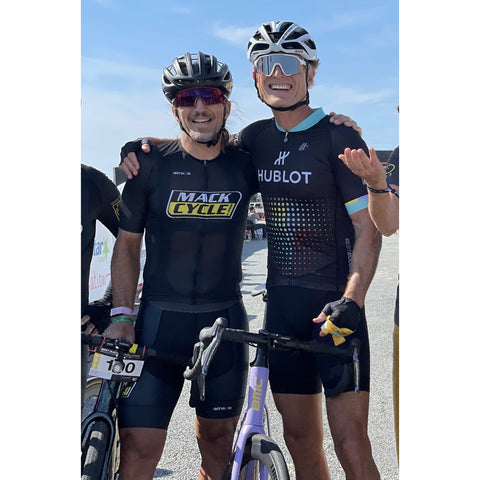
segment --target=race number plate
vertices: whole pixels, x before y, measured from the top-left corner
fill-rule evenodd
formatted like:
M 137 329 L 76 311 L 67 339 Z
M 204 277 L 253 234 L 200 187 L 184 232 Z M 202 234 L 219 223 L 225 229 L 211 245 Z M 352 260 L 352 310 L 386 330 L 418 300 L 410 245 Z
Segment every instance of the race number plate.
M 100 353 L 96 352 L 94 355 L 89 373 L 92 376 L 110 380 L 134 380 L 140 376 L 144 364 L 144 360 L 135 360 L 127 358 L 124 358 L 122 362 L 116 360 L 115 356 L 111 356 L 104 353 Z

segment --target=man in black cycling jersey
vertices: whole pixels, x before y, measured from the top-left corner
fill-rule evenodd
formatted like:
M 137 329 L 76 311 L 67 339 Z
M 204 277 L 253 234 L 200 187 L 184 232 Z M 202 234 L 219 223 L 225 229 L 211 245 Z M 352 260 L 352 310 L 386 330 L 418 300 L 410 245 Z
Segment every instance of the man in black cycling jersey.
M 318 362 L 318 370 L 312 369 L 313 359 L 307 355 L 292 358 L 283 352 L 274 352 L 271 356 L 271 385 L 277 407 L 282 415 L 286 442 L 294 461 L 298 480 L 329 478 L 318 447 L 322 437 L 320 391 L 324 386 L 328 418 L 336 452 L 347 478 L 364 479 L 379 479 L 379 473 L 373 459 L 367 431 L 369 390 L 369 354 L 368 337 L 364 308 L 365 295 L 375 272 L 382 240 L 368 213 L 368 197 L 363 183 L 337 157 L 347 148 L 367 148 L 355 130 L 331 124 L 321 108 L 313 109 L 309 106 L 309 94 L 319 62 L 315 43 L 307 31 L 294 22 L 266 22 L 255 33 L 248 43 L 248 58 L 253 63 L 254 81 L 259 99 L 271 108 L 275 118 L 256 122 L 239 133 L 239 144 L 250 152 L 257 170 L 265 211 L 268 236 L 268 293 L 267 328 L 276 332 L 307 338 L 312 332 L 312 319 L 327 327 L 334 336 L 321 336 L 318 341 L 338 343 L 338 348 L 345 348 L 354 336 L 361 339 L 361 393 L 356 395 L 351 384 L 338 396 L 332 397 L 329 391 L 336 381 L 335 371 L 338 362 L 335 358 L 321 357 Z
M 93 251 L 97 219 L 116 237 L 118 232 L 119 216 L 120 194 L 117 188 L 105 174 L 92 167 L 82 164 L 81 169 L 81 318 L 82 330 L 88 333 L 97 333 L 102 330 L 103 309 L 101 300 L 94 305 L 89 305 L 89 283 L 90 267 Z M 88 373 L 88 367 L 89 349 L 88 345 L 82 345 L 81 354 L 81 381 L 82 401 Z
M 318 62 L 315 44 L 307 31 L 292 22 L 270 22 L 259 29 L 249 42 L 249 57 L 254 65 L 254 78 L 259 98 L 273 109 L 274 118 L 253 123 L 238 134 L 237 143 L 251 154 L 256 169 L 265 210 L 268 245 L 268 300 L 267 329 L 307 340 L 314 332 L 313 318 L 326 324 L 326 312 L 330 317 L 330 327 L 336 335 L 354 331 L 339 348 L 346 348 L 354 335 L 362 340 L 361 356 L 362 374 L 360 395 L 353 394 L 353 384 L 346 387 L 345 392 L 335 397 L 329 394 L 339 379 L 335 375 L 338 364 L 336 358 L 322 358 L 317 368 L 312 368 L 317 359 L 312 355 L 271 352 L 270 381 L 276 404 L 282 416 L 286 442 L 295 464 L 297 480 L 329 479 L 329 473 L 322 445 L 323 437 L 321 397 L 322 383 L 325 390 L 328 416 L 337 454 L 348 478 L 380 478 L 372 456 L 367 431 L 369 376 L 369 350 L 364 305 L 365 295 L 374 273 L 382 241 L 367 212 L 368 196 L 362 181 L 344 166 L 338 157 L 347 147 L 366 148 L 365 143 L 353 129 L 333 124 L 321 108 L 313 110 L 308 104 L 308 89 L 312 84 Z M 139 141 L 123 149 L 122 159 L 134 160 L 132 150 L 139 149 Z M 130 177 L 141 171 L 135 163 L 123 167 Z M 332 337 L 319 337 L 319 341 L 332 342 Z
M 229 143 L 225 123 L 230 111 L 229 98 L 234 82 L 228 67 L 213 56 L 199 52 L 178 57 L 163 71 L 162 88 L 181 129 L 181 138 L 154 148 L 149 155 L 139 154 L 143 170 L 123 189 L 119 234 L 112 257 L 113 308 L 111 324 L 105 335 L 115 338 L 125 338 L 154 348 L 170 358 L 147 360 L 141 377 L 127 397 L 121 399 L 119 410 L 121 446 L 121 479 L 152 479 L 165 444 L 168 424 L 183 387 L 183 372 L 202 328 L 211 325 L 218 316 L 226 317 L 231 328 L 247 329 L 248 323 L 240 292 L 241 258 L 249 199 L 259 188 L 249 155 Z M 248 356 L 247 346 L 239 345 L 221 345 L 206 382 L 206 402 L 200 402 L 196 384 L 192 384 L 190 405 L 196 408 L 196 433 L 202 457 L 199 479 L 220 479 L 229 459 L 236 425 L 244 401 Z M 139 254 L 144 230 L 147 256 L 143 274 L 144 284 L 139 315 L 134 329 L 131 314 L 139 271 Z

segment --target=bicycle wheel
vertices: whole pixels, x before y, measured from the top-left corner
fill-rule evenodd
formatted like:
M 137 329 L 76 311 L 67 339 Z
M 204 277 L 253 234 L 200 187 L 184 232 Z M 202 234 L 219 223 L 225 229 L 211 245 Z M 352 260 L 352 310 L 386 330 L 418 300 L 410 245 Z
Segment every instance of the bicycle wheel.
M 118 478 L 119 465 L 120 461 L 120 444 L 118 427 L 117 422 L 117 410 L 115 407 L 111 413 L 111 418 L 115 429 L 114 438 L 109 461 L 108 469 L 103 480 L 114 480 Z M 98 397 L 101 389 L 103 380 L 97 377 L 89 377 L 85 389 L 85 397 L 82 414 L 82 421 L 90 414 L 93 412 Z M 82 469 L 85 462 L 88 449 L 86 444 L 82 451 Z M 90 432 L 92 431 L 95 425 L 90 427 Z M 86 434 L 90 437 L 90 433 Z
M 108 424 L 101 420 L 97 420 L 92 426 L 87 439 L 82 455 L 82 473 L 81 480 L 103 480 L 102 476 L 102 472 L 106 457 L 107 446 L 110 439 L 110 430 Z
M 267 436 L 259 434 L 255 434 L 247 440 L 245 448 L 239 480 L 260 480 L 260 475 L 261 467 L 264 466 L 268 474 L 267 478 L 274 480 L 289 480 L 290 478 L 283 454 L 278 446 L 272 439 Z M 221 480 L 231 480 L 233 464 L 233 457 L 228 465 L 226 470 Z
M 84 401 L 82 411 L 82 421 L 93 411 L 97 398 L 99 394 L 102 383 L 102 379 L 97 377 L 89 377 L 86 384 L 84 396 Z

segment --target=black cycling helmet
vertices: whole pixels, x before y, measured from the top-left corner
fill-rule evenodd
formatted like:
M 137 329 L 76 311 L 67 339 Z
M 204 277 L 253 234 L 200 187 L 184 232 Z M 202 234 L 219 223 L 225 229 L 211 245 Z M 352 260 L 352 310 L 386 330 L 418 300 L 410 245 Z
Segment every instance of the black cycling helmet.
M 175 97 L 179 92 L 190 88 L 199 87 L 205 87 L 218 88 L 223 94 L 227 101 L 233 89 L 233 79 L 229 68 L 226 64 L 219 62 L 215 56 L 202 53 L 192 54 L 187 52 L 183 55 L 175 58 L 170 66 L 164 69 L 162 77 L 162 89 L 169 102 L 173 103 Z

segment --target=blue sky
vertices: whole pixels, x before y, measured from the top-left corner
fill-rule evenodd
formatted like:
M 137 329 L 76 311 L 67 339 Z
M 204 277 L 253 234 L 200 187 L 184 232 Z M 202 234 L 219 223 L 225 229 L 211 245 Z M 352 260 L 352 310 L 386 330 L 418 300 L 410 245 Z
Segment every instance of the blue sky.
M 251 66 L 246 57 L 246 44 L 259 25 L 269 20 L 292 20 L 309 30 L 316 43 L 321 63 L 316 76 L 315 85 L 310 93 L 312 106 L 322 106 L 325 110 L 346 113 L 360 123 L 367 144 L 378 149 L 393 149 L 398 143 L 398 118 L 395 108 L 398 103 L 399 81 L 398 0 L 386 0 L 322 2 L 318 1 L 298 2 L 287 1 L 261 2 L 190 1 L 174 2 L 147 0 L 82 0 L 81 27 L 82 162 L 94 166 L 112 177 L 113 167 L 118 164 L 120 148 L 127 140 L 147 135 L 177 137 L 179 130 L 161 90 L 161 72 L 174 58 L 188 51 L 211 53 L 230 66 L 234 80 L 232 113 L 227 126 L 234 133 L 252 121 L 271 116 L 271 111 L 258 100 L 251 76 Z

